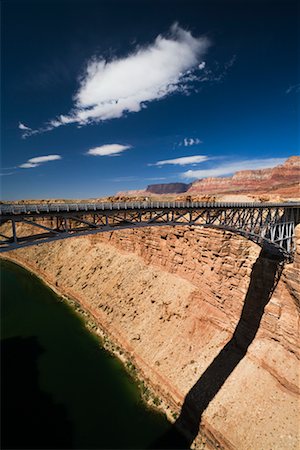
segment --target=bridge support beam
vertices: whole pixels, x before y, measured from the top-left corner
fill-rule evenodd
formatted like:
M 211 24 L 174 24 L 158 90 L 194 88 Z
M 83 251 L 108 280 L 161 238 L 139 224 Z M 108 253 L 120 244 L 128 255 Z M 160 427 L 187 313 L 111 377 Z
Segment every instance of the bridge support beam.
M 18 241 L 17 236 L 16 226 L 16 222 L 13 218 L 12 222 L 12 226 L 13 240 L 14 244 L 17 244 Z

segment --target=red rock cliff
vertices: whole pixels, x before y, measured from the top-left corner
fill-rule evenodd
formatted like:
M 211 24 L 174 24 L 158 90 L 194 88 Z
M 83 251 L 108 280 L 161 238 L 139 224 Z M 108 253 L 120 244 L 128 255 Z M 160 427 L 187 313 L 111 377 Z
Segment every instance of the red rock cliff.
M 278 449 L 298 449 L 300 416 L 299 409 L 299 292 L 298 281 L 300 262 L 299 248 L 294 263 L 287 265 L 281 274 L 276 262 L 260 256 L 260 248 L 251 242 L 227 232 L 197 228 L 174 228 L 166 227 L 137 230 L 125 230 L 45 244 L 12 252 L 11 256 L 33 270 L 66 295 L 77 299 L 95 318 L 100 325 L 131 357 L 147 381 L 179 416 L 177 422 L 189 431 L 189 436 L 199 448 L 218 448 L 244 450 Z
M 291 196 L 300 197 L 299 185 L 300 177 L 300 157 L 294 156 L 286 160 L 285 164 L 270 169 L 252 170 L 248 170 L 237 172 L 231 177 L 223 178 L 208 178 L 195 181 L 187 192 L 193 194 L 200 193 L 209 194 L 232 193 L 259 193 L 263 194 L 272 193 L 282 194 L 289 192 Z

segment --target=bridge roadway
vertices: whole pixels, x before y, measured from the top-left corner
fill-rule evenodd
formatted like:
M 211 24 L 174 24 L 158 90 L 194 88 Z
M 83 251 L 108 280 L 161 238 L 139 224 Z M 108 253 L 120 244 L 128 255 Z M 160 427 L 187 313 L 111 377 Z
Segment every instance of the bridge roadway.
M 119 229 L 152 226 L 198 226 L 218 228 L 239 234 L 255 242 L 269 251 L 286 259 L 292 259 L 295 248 L 294 231 L 295 227 L 300 221 L 300 202 L 278 203 L 215 203 L 193 202 L 143 202 L 109 203 L 98 203 L 8 204 L 0 204 L 0 252 L 65 238 Z M 20 230 L 17 224 L 21 223 L 28 225 Z M 40 232 L 32 233 L 31 228 Z M 29 234 L 24 234 L 25 228 Z

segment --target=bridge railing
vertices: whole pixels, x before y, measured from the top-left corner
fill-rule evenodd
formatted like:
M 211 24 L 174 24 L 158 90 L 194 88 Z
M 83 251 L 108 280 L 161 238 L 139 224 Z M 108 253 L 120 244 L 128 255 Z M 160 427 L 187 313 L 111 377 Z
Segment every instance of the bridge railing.
M 77 203 L 31 204 L 18 205 L 12 204 L 6 204 L 0 205 L 0 216 L 34 213 L 32 214 L 66 212 L 73 212 L 113 210 L 139 209 L 178 208 L 193 208 L 191 209 L 200 208 L 257 208 L 292 207 L 300 207 L 300 203 L 293 202 L 285 203 L 238 203 L 216 202 L 212 203 L 208 202 L 150 202 L 144 201 L 146 202 L 118 202 L 114 203 L 110 202 L 94 203 Z

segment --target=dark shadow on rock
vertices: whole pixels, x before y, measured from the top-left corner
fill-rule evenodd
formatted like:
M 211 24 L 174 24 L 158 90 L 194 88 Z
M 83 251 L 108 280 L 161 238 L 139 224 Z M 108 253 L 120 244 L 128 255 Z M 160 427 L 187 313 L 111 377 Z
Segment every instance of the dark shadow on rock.
M 67 449 L 72 448 L 72 433 L 71 426 L 63 406 L 55 404 L 50 395 L 40 389 L 38 381 L 38 360 L 43 350 L 35 337 L 22 338 L 16 337 L 1 340 L 1 449 Z
M 240 318 L 232 337 L 201 376 L 194 386 L 189 391 L 185 398 L 180 415 L 174 424 L 167 433 L 158 439 L 150 448 L 155 449 L 189 449 L 192 443 L 199 431 L 202 415 L 205 410 L 226 381 L 235 368 L 247 353 L 248 348 L 253 341 L 259 328 L 265 307 L 269 301 L 280 278 L 283 266 L 283 261 L 278 258 L 272 257 L 263 250 L 261 252 L 252 269 L 248 290 L 244 300 L 244 304 Z

